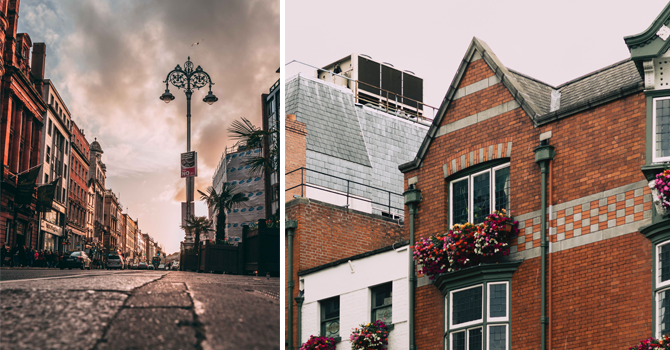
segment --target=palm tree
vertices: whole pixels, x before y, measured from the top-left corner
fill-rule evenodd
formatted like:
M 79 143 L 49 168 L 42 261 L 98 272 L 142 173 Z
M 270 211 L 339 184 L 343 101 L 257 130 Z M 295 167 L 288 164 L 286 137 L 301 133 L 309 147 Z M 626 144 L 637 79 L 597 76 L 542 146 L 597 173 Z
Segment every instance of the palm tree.
M 278 125 L 271 126 L 269 130 L 263 130 L 254 125 L 247 119 L 242 116 L 241 121 L 237 120 L 233 121 L 230 128 L 228 130 L 232 138 L 239 140 L 238 143 L 244 143 L 248 149 L 261 148 L 266 141 L 270 143 L 268 154 L 263 154 L 259 156 L 255 156 L 249 157 L 245 164 L 250 166 L 251 172 L 258 175 L 263 173 L 267 176 L 271 174 L 279 169 L 279 129 Z
M 184 225 L 181 225 L 181 228 L 195 235 L 195 242 L 196 254 L 198 254 L 200 249 L 200 234 L 209 232 L 214 230 L 210 227 L 212 226 L 212 221 L 203 216 L 201 217 L 192 216 L 186 219 Z
M 223 183 L 221 191 L 218 193 L 211 185 L 207 189 L 207 194 L 199 190 L 198 191 L 201 195 L 201 199 L 207 203 L 208 207 L 213 208 L 217 219 L 216 230 L 216 239 L 217 241 L 225 238 L 226 216 L 226 212 L 232 210 L 241 204 L 241 203 L 250 200 L 245 195 L 236 191 L 236 186 L 229 183 Z

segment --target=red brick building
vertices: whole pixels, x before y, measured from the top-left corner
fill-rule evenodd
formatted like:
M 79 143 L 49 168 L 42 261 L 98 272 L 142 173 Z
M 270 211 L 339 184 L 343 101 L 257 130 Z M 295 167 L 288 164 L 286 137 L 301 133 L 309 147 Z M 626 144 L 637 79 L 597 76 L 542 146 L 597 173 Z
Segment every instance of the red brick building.
M 89 154 L 89 143 L 86 139 L 83 131 L 73 120 L 71 130 L 71 143 L 70 176 L 68 210 L 68 229 L 72 231 L 69 248 L 74 250 L 78 246 L 82 248 L 89 239 L 93 238 L 93 231 L 89 232 L 87 221 L 90 214 L 88 210 L 89 193 L 88 188 Z
M 17 33 L 19 0 L 0 0 L 0 61 L 1 65 L 0 72 L 1 85 L 0 90 L 1 119 L 0 136 L 0 153 L 2 157 L 2 166 L 0 216 L 0 244 L 6 244 L 11 246 L 24 245 L 36 247 L 38 238 L 38 225 L 34 198 L 31 205 L 15 206 L 15 198 L 17 182 L 17 175 L 39 164 L 40 141 L 44 126 L 43 115 L 47 107 L 42 98 L 42 80 L 44 76 L 44 44 L 36 44 L 31 65 L 29 58 L 33 44 L 29 35 L 25 33 Z
M 416 239 L 447 232 L 457 223 L 478 222 L 495 209 L 510 209 L 522 232 L 511 243 L 511 255 L 491 265 L 482 265 L 440 275 L 434 281 L 420 275 L 415 291 L 414 328 L 416 349 L 581 349 L 592 348 L 625 349 L 652 335 L 656 337 L 670 332 L 667 244 L 670 240 L 670 224 L 665 215 L 654 208 L 649 183 L 670 161 L 670 129 L 665 124 L 670 115 L 670 91 L 662 76 L 667 68 L 669 4 L 646 32 L 625 38 L 632 57 L 555 87 L 505 67 L 485 42 L 474 37 L 416 159 L 399 167 L 405 175 L 405 188 L 416 187 L 422 194 L 414 227 Z

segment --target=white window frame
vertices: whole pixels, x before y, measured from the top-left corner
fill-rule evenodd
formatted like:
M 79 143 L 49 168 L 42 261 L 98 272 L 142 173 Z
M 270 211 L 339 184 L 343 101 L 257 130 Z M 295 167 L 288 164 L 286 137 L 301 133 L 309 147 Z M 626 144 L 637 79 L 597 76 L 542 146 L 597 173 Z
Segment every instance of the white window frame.
M 509 296 L 510 295 L 509 290 L 509 283 L 506 281 L 499 282 L 491 282 L 487 283 L 486 303 L 487 303 L 486 307 L 487 315 L 487 323 L 504 322 L 509 322 L 510 307 Z M 490 310 L 491 312 L 490 303 L 490 299 L 491 291 L 490 287 L 493 285 L 505 285 L 506 287 L 505 292 L 506 290 L 506 308 L 505 317 L 490 317 Z
M 459 329 L 455 331 L 450 332 L 449 337 L 449 349 L 453 349 L 455 348 L 453 342 L 453 337 L 455 333 L 465 332 L 465 350 L 469 349 L 469 331 L 472 330 L 478 329 L 478 328 L 482 329 L 482 344 L 484 341 L 484 333 L 483 324 L 474 327 L 470 327 Z
M 661 283 L 660 277 L 661 279 L 660 272 L 659 259 L 661 248 L 661 247 L 665 245 L 670 244 L 670 240 L 659 244 L 656 247 L 655 261 L 656 263 L 655 275 L 656 283 L 656 288 L 662 288 L 670 285 L 670 280 L 665 281 Z
M 453 314 L 449 314 L 449 328 L 450 332 L 456 331 L 462 328 L 467 328 L 470 326 L 479 324 L 484 322 L 484 299 L 486 296 L 484 292 L 484 284 L 480 283 L 466 287 L 455 290 L 449 292 L 449 305 L 453 305 L 453 295 L 458 292 L 479 287 L 482 288 L 482 314 L 480 319 L 466 322 L 454 325 L 453 320 Z
M 507 336 L 505 343 L 505 347 L 504 350 L 508 350 L 508 345 L 510 341 L 509 336 L 510 335 L 509 330 L 509 324 L 505 323 L 501 324 L 487 324 L 486 337 L 486 350 L 490 350 L 490 329 L 491 327 L 500 326 L 504 326 L 505 328 L 505 333 Z
M 666 162 L 670 161 L 670 156 L 664 157 L 656 157 L 656 121 L 657 120 L 656 115 L 656 105 L 657 101 L 665 100 L 670 99 L 670 97 L 659 97 L 657 98 L 653 98 L 652 111 L 652 163 L 657 163 Z
M 454 226 L 453 217 L 453 185 L 458 182 L 463 181 L 468 181 L 468 198 L 467 202 L 468 208 L 468 218 L 467 222 L 473 223 L 474 219 L 473 217 L 474 199 L 474 186 L 473 177 L 489 172 L 490 212 L 494 211 L 496 206 L 495 199 L 495 175 L 497 171 L 511 166 L 510 162 L 489 168 L 479 172 L 475 173 L 450 181 L 449 188 L 449 220 L 450 226 Z

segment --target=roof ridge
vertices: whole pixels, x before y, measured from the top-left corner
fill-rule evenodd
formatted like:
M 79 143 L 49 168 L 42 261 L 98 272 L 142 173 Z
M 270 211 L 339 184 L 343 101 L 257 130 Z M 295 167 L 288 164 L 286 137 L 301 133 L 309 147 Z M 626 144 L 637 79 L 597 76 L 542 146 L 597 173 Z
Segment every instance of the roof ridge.
M 608 70 L 631 61 L 631 57 L 625 59 L 591 72 L 574 79 L 566 82 L 557 86 L 556 89 L 560 90 L 568 85 L 573 84 L 592 76 L 597 74 Z
M 519 75 L 525 78 L 536 82 L 542 84 L 555 90 L 557 89 L 557 88 L 551 85 L 540 80 L 527 75 L 511 68 L 507 67 L 508 71 L 509 71 L 517 75 Z

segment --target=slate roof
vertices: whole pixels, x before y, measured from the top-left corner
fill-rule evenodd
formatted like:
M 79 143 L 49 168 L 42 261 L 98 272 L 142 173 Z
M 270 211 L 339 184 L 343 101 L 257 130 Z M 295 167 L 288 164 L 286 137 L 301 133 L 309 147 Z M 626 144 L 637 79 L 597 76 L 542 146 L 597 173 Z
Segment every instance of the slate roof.
M 512 77 L 516 79 L 521 87 L 520 91 L 527 100 L 534 108 L 538 115 L 537 121 L 544 120 L 543 116 L 550 113 L 551 92 L 556 89 L 561 93 L 560 102 L 560 108 L 556 111 L 559 115 L 564 111 L 570 111 L 579 106 L 587 105 L 610 95 L 618 93 L 621 89 L 643 87 L 643 81 L 637 70 L 635 63 L 630 59 L 626 59 L 555 87 L 532 78 L 511 69 L 508 69 Z
M 295 114 L 297 120 L 306 124 L 307 130 L 307 149 L 370 167 L 371 165 L 354 106 L 350 101 L 351 96 L 347 96 L 345 91 L 311 80 L 301 75 L 287 83 L 285 107 L 287 114 Z

